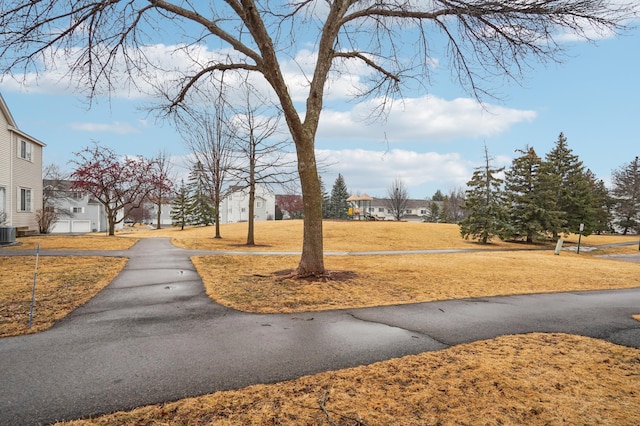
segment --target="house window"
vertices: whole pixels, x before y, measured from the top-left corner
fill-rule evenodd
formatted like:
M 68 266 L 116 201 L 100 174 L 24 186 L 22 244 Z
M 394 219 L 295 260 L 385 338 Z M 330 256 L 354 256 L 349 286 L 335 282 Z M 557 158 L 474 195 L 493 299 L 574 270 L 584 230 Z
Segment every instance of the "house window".
M 384 213 L 385 209 L 380 207 L 379 209 L 378 207 L 378 212 L 383 213 Z
M 246 208 L 241 208 L 241 212 L 243 213 L 246 212 Z
M 75 213 L 84 213 L 84 208 L 82 207 L 72 207 L 72 212 Z
M 32 211 L 31 200 L 31 189 L 24 188 L 20 188 L 19 191 L 19 211 L 24 212 L 28 212 Z
M 19 144 L 19 148 L 18 152 L 19 158 L 26 159 L 24 160 L 32 161 L 32 144 L 26 141 L 20 139 Z
M 83 198 L 84 196 L 83 192 L 81 191 L 71 191 L 71 198 L 75 200 L 79 200 Z
M 405 212 L 407 214 L 411 214 L 412 212 L 412 210 L 410 209 L 406 209 Z
M 427 214 L 427 210 L 420 210 L 420 214 L 422 215 L 426 215 Z
M 258 208 L 262 208 L 262 201 L 256 201 L 256 207 Z

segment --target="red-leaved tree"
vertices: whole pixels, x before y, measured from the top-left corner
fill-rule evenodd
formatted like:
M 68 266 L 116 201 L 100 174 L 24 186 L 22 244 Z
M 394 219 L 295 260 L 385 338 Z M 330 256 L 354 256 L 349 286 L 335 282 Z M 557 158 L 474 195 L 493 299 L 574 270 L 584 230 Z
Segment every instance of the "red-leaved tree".
M 290 194 L 280 195 L 277 198 L 277 205 L 280 210 L 289 214 L 290 218 L 294 219 L 298 219 L 303 217 L 304 205 L 302 195 Z
M 135 209 L 139 208 L 147 199 L 158 183 L 154 172 L 155 163 L 140 156 L 136 157 L 118 157 L 113 150 L 96 143 L 74 154 L 76 158 L 70 162 L 76 166 L 70 177 L 73 181 L 72 189 L 86 191 L 104 206 L 108 224 L 108 235 L 115 235 L 115 225 L 121 222 Z

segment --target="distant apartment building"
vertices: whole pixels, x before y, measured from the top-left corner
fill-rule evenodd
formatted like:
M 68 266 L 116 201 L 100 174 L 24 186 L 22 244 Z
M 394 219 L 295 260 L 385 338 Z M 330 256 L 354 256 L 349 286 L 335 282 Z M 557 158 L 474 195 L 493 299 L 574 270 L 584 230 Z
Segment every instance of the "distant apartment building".
M 233 187 L 220 203 L 220 223 L 222 224 L 248 221 L 249 217 L 249 188 Z M 275 220 L 275 194 L 264 185 L 256 185 L 255 201 L 254 208 L 254 220 L 258 221 Z

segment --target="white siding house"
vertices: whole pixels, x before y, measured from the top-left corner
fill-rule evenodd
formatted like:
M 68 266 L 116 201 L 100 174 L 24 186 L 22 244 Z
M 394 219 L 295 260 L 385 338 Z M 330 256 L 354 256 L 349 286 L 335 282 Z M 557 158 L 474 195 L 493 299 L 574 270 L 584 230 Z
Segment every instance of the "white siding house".
M 33 137 L 19 130 L 1 94 L 0 95 L 0 212 L 4 212 L 4 226 L 14 227 L 18 229 L 18 233 L 25 232 L 38 232 L 39 228 L 36 218 L 36 211 L 42 209 L 42 152 L 45 144 Z
M 104 231 L 108 231 L 108 222 L 106 215 L 104 206 L 96 200 L 86 191 L 72 190 L 72 181 L 54 181 L 44 180 L 45 187 L 51 193 L 47 207 L 55 209 L 58 215 L 58 220 L 54 222 L 50 230 L 51 233 L 82 233 Z M 117 230 L 123 226 L 116 226 Z
M 221 201 L 220 208 L 220 224 L 239 222 L 246 222 L 249 218 L 249 192 L 248 188 L 235 188 Z M 275 194 L 263 185 L 256 185 L 255 201 L 254 220 L 259 221 L 274 220 L 275 216 Z

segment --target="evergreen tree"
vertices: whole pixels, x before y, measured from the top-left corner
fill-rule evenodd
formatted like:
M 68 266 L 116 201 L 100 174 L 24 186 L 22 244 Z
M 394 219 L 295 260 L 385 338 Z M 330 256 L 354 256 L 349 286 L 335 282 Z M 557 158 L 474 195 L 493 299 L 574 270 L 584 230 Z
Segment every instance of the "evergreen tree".
M 613 187 L 612 192 L 615 203 L 615 210 L 617 219 L 615 223 L 621 228 L 625 236 L 631 229 L 640 232 L 640 158 L 636 156 L 634 160 L 613 171 L 612 176 L 612 183 Z
M 504 197 L 501 187 L 503 182 L 497 175 L 502 172 L 504 168 L 495 169 L 491 165 L 491 160 L 485 145 L 485 164 L 475 170 L 471 179 L 468 183 L 464 205 L 464 208 L 469 215 L 459 223 L 462 237 L 466 239 L 470 238 L 479 240 L 483 244 L 489 242 L 494 236 L 499 235 L 504 231 L 506 224 L 506 215 Z
M 443 223 L 455 223 L 451 206 L 451 202 L 448 196 L 444 196 L 442 201 L 442 205 L 439 211 L 438 222 Z
M 614 208 L 615 202 L 611 196 L 602 179 L 597 179 L 591 170 L 587 170 L 586 175 L 591 187 L 592 208 L 594 212 L 594 227 L 593 232 L 599 234 L 605 232 L 609 232 L 613 230 L 612 219 L 612 213 Z
M 323 218 L 329 218 L 331 213 L 331 198 L 327 192 L 325 187 L 324 182 L 320 176 L 320 181 L 322 197 L 322 212 Z
M 182 179 L 181 185 L 178 189 L 177 194 L 172 203 L 171 217 L 173 222 L 183 230 L 185 226 L 191 224 L 190 209 L 190 197 L 189 190 Z
M 549 223 L 549 230 L 556 239 L 559 234 L 578 233 L 581 222 L 585 225 L 583 235 L 590 235 L 595 227 L 595 213 L 592 207 L 591 188 L 583 164 L 568 146 L 566 137 L 561 132 L 554 147 L 546 156 L 544 171 L 547 175 L 546 182 L 553 194 L 555 205 L 554 210 L 561 212 L 558 223 Z
M 444 195 L 440 189 L 438 189 L 434 194 L 432 197 L 432 201 L 444 201 L 445 196 Z
M 554 204 L 552 195 L 543 183 L 541 175 L 542 160 L 532 147 L 526 147 L 525 150 L 516 150 L 522 155 L 514 159 L 510 169 L 505 172 L 505 198 L 507 202 L 508 216 L 508 224 L 502 237 L 506 239 L 517 239 L 524 238 L 528 244 L 544 237 L 547 224 L 556 222 L 558 213 L 554 210 Z
M 437 223 L 439 220 L 440 212 L 440 208 L 437 202 L 433 201 L 432 201 L 429 207 L 428 215 L 427 217 L 427 221 L 433 223 Z
M 332 188 L 330 199 L 330 218 L 344 219 L 348 217 L 348 201 L 349 195 L 346 184 L 342 175 L 339 174 Z
M 215 222 L 215 208 L 211 194 L 210 186 L 204 169 L 201 162 L 196 162 L 193 168 L 189 175 L 188 181 L 190 196 L 189 214 L 191 219 L 191 224 L 206 226 Z

